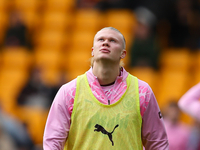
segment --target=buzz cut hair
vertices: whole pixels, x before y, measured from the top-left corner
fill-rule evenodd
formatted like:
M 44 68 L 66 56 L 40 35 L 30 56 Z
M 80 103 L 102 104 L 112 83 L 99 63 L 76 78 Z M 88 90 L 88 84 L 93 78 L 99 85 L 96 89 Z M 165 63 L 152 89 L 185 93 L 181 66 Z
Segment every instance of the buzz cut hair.
M 117 32 L 122 36 L 123 40 L 123 47 L 125 50 L 126 46 L 126 41 L 124 35 L 117 29 L 113 27 L 105 27 L 101 29 L 100 29 L 97 33 L 101 31 L 106 29 L 110 29 L 116 31 Z
M 123 40 L 123 46 L 124 50 L 126 46 L 126 41 L 122 33 L 117 29 L 113 27 L 105 27 L 101 29 L 96 33 L 96 34 L 101 31 L 107 29 L 113 30 L 117 32 L 122 36 Z M 91 64 L 91 68 L 93 65 L 94 61 L 93 56 L 90 60 Z M 120 64 L 121 67 L 124 66 L 124 63 L 121 59 Z M 96 36 L 96 35 L 95 34 L 95 36 Z

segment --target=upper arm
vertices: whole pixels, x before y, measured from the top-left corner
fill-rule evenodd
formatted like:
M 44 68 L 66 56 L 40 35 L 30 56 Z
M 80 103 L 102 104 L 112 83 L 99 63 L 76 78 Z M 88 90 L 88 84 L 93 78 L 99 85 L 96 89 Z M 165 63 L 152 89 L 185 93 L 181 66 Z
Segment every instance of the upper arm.
M 147 107 L 143 115 L 142 122 L 142 138 L 143 144 L 146 150 L 158 150 L 162 149 L 163 150 L 167 150 L 168 148 L 168 141 L 166 131 L 164 125 L 163 119 L 160 113 L 160 109 L 157 103 L 157 101 L 153 92 L 149 86 L 147 93 L 148 92 L 149 92 L 149 96 L 146 96 L 148 103 Z
M 49 112 L 48 117 L 46 123 L 43 140 L 43 144 L 44 150 L 57 149 L 63 149 L 70 127 L 71 115 L 69 108 L 70 108 L 71 104 L 70 100 L 73 98 L 71 94 L 69 93 L 73 93 L 71 86 L 67 86 L 65 85 L 60 88 L 55 97 Z

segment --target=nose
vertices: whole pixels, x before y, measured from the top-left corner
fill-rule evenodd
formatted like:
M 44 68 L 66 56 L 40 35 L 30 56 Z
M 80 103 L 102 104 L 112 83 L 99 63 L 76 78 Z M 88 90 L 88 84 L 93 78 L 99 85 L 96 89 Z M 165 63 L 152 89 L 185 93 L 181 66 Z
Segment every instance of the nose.
M 109 44 L 108 40 L 104 40 L 103 45 L 104 46 L 109 46 Z

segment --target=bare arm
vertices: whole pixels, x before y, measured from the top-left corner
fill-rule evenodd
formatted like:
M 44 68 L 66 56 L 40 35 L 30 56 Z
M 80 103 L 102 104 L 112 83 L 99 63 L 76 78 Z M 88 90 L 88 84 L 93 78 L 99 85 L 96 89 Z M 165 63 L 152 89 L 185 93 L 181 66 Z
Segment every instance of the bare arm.
M 200 98 L 200 83 L 198 83 L 198 84 L 194 86 L 185 93 L 181 98 L 178 103 L 178 104 L 182 111 L 186 112 L 186 113 L 199 120 L 200 120 L 200 100 L 199 102 Z

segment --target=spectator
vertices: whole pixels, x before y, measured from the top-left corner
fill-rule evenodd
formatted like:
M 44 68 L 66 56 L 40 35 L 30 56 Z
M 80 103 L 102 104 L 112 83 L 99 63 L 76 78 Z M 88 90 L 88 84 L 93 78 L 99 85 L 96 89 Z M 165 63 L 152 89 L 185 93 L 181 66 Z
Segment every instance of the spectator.
M 192 47 L 191 42 L 191 36 L 192 38 L 190 27 L 191 29 L 190 25 L 192 9 L 192 1 L 188 0 L 177 0 L 174 4 L 169 16 L 170 29 L 169 38 L 169 47 L 176 47 L 180 48 L 185 47 L 191 48 Z
M 23 21 L 22 14 L 20 12 L 14 11 L 12 12 L 11 12 L 10 16 L 9 25 L 5 34 L 4 46 L 26 46 L 24 47 L 30 46 L 28 39 L 28 30 L 26 26 Z
M 188 139 L 190 131 L 190 127 L 180 121 L 180 113 L 181 113 L 176 102 L 175 101 L 171 101 L 173 102 L 170 102 L 164 112 L 164 119 L 166 130 L 168 136 L 169 144 L 169 150 L 188 150 L 187 147 Z
M 46 84 L 43 79 L 43 71 L 42 69 L 38 67 L 39 68 L 34 68 L 31 73 L 30 77 L 28 81 L 20 93 L 18 97 L 18 104 L 22 106 L 38 107 L 44 109 L 49 109 L 50 106 L 55 95 L 55 92 L 57 89 L 58 88 L 54 89 L 56 87 L 52 87 Z
M 151 11 L 144 7 L 140 7 L 135 10 L 135 13 L 138 21 L 137 26 L 135 32 L 135 37 L 130 50 L 131 52 L 130 61 L 130 65 L 131 67 L 140 66 L 146 66 L 151 67 L 155 69 L 157 69 L 159 68 L 158 64 L 159 52 L 159 45 L 156 38 L 154 30 L 154 27 L 156 22 L 156 18 L 154 14 Z

